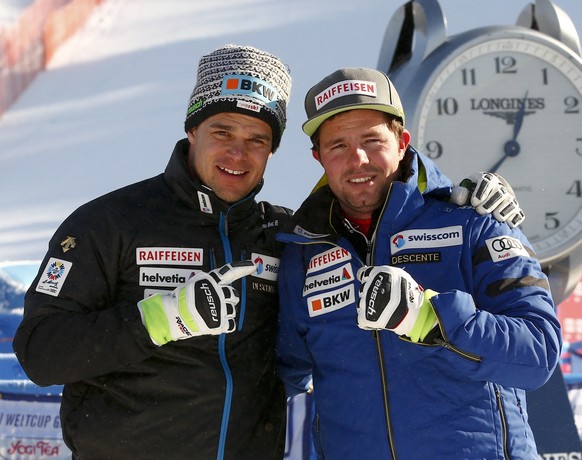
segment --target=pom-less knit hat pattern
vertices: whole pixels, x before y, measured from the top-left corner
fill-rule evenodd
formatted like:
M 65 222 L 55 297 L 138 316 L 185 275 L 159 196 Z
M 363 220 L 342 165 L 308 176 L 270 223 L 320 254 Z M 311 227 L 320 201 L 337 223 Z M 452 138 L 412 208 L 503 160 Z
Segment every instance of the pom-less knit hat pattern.
M 273 139 L 272 151 L 277 150 L 286 124 L 286 109 L 289 101 L 291 88 L 291 79 L 288 67 L 274 55 L 249 46 L 226 45 L 202 57 L 199 63 L 196 84 L 190 98 L 185 123 L 185 131 L 187 132 L 210 116 L 224 112 L 234 112 L 255 117 L 268 123 L 272 127 Z

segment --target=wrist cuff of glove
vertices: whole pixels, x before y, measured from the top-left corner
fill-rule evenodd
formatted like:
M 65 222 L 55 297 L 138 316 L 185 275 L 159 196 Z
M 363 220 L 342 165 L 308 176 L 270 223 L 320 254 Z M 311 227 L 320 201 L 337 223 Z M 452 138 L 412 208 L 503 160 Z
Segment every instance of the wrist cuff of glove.
M 170 327 L 167 316 L 164 309 L 162 295 L 159 294 L 155 294 L 137 303 L 140 311 L 142 321 L 152 341 L 155 345 L 160 346 L 165 344 L 172 340 Z
M 428 334 L 438 323 L 437 318 L 431 303 L 430 304 L 430 299 L 438 293 L 429 289 L 424 291 L 424 298 L 416 321 L 409 335 L 411 341 L 416 342 L 422 341 Z

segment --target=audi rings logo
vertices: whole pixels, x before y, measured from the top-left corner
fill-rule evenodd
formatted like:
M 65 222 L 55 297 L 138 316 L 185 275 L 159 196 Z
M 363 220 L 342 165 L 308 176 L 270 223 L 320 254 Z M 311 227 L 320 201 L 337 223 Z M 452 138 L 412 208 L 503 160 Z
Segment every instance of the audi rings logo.
M 524 248 L 520 241 L 516 239 L 508 237 L 504 237 L 500 238 L 493 239 L 491 246 L 494 251 L 499 252 L 506 251 L 512 249 L 518 249 L 523 250 Z
M 488 248 L 491 258 L 494 262 L 498 262 L 520 256 L 529 257 L 529 253 L 523 245 L 520 240 L 509 236 L 500 236 L 486 240 L 486 244 Z

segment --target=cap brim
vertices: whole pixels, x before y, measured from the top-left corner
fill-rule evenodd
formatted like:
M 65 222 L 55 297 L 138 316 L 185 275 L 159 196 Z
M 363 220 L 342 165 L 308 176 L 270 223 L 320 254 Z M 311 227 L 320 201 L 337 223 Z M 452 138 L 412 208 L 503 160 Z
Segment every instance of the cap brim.
M 384 112 L 395 116 L 401 119 L 404 125 L 404 115 L 401 110 L 400 110 L 395 107 L 382 104 L 359 104 L 357 105 L 350 105 L 336 108 L 327 112 L 325 112 L 305 122 L 302 126 L 303 131 L 310 137 L 314 134 L 322 123 L 329 118 L 339 113 L 351 110 L 366 109 L 374 110 Z

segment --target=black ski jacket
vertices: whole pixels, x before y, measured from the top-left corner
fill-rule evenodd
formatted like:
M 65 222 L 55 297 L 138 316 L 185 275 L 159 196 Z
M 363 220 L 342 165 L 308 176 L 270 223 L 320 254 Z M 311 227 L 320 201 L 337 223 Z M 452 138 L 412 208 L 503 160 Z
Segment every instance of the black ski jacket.
M 13 342 L 16 355 L 31 380 L 40 385 L 64 384 L 61 412 L 64 440 L 78 459 L 282 459 L 285 431 L 285 403 L 283 387 L 275 374 L 274 348 L 278 307 L 276 286 L 280 247 L 274 235 L 289 219 L 290 210 L 253 200 L 261 185 L 248 197 L 229 206 L 187 173 L 185 159 L 188 149 L 188 139 L 179 140 L 164 173 L 110 193 L 79 207 L 55 232 L 39 272 L 26 295 L 24 317 Z M 245 277 L 233 284 L 241 296 L 237 316 L 237 330 L 229 335 L 196 337 L 155 347 L 141 322 L 137 301 L 154 292 L 172 289 L 186 281 L 193 271 L 207 271 L 238 259 L 252 259 L 259 265 L 258 275 Z

